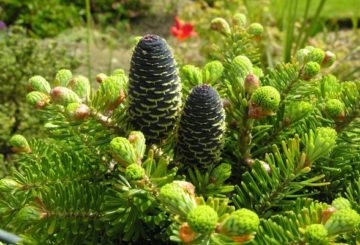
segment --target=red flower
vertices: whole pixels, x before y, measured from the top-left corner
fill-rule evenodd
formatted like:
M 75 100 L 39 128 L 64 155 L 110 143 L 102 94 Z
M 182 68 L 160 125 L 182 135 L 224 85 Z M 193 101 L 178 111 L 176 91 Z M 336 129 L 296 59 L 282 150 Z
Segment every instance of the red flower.
M 192 24 L 188 23 L 184 23 L 177 17 L 179 16 L 175 16 L 175 25 L 171 27 L 171 31 L 172 35 L 176 37 L 179 40 L 184 40 L 192 36 L 194 36 L 198 34 L 194 31 L 194 27 Z

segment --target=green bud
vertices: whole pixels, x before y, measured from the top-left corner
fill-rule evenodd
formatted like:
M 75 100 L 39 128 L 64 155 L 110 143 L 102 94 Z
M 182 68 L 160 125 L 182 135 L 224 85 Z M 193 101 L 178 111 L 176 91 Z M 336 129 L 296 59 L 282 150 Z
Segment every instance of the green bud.
M 236 13 L 233 17 L 233 24 L 238 26 L 243 27 L 247 24 L 247 20 L 246 15 L 240 13 Z
M 204 234 L 210 233 L 215 230 L 217 223 L 218 219 L 218 215 L 216 211 L 212 208 L 209 206 L 204 205 L 200 205 L 190 211 L 190 212 L 187 216 L 187 222 L 192 230 L 197 233 Z
M 129 136 L 128 139 L 129 141 L 133 146 L 136 152 L 136 155 L 139 162 L 143 157 L 146 149 L 145 138 L 142 132 L 140 131 L 132 131 Z
M 42 109 L 43 108 L 50 102 L 50 98 L 48 95 L 41 92 L 35 91 L 31 91 L 33 92 L 28 93 L 26 97 L 26 99 L 27 103 L 33 106 L 38 109 Z
M 112 73 L 111 75 L 114 76 L 125 76 L 125 71 L 122 69 L 115 69 Z
M 98 83 L 102 83 L 108 76 L 107 75 L 103 73 L 100 73 L 96 75 L 96 80 Z
M 345 198 L 341 197 L 337 197 L 339 198 L 334 199 L 332 203 L 332 206 L 337 209 L 335 210 L 347 209 L 351 209 L 351 204 L 349 200 Z
M 327 230 L 329 235 L 335 235 L 341 233 L 350 231 L 356 228 L 360 223 L 360 216 L 355 210 L 349 209 L 340 209 L 330 216 L 329 220 L 325 223 L 325 227 Z
M 50 95 L 52 99 L 53 102 L 59 104 L 66 105 L 70 103 L 77 102 L 81 103 L 81 100 L 77 94 L 71 90 L 65 87 L 55 87 L 50 91 Z
M 241 55 L 234 58 L 232 63 L 235 69 L 239 72 L 241 77 L 245 78 L 250 72 L 251 74 L 253 70 L 253 66 L 252 63 L 248 57 Z
M 310 245 L 323 245 L 328 244 L 328 238 L 327 240 L 328 233 L 323 224 L 313 224 L 306 227 L 304 237 L 305 235 L 305 241 Z
M 309 102 L 303 101 L 298 101 L 300 102 L 295 101 L 286 106 L 285 113 L 285 118 L 289 119 L 291 124 L 292 123 L 302 119 L 306 117 L 313 112 L 314 108 L 313 104 Z
M 211 178 L 213 183 L 218 184 L 224 183 L 231 175 L 231 164 L 225 163 L 223 163 L 221 164 L 215 168 L 213 170 L 211 173 Z
M 300 64 L 304 64 L 307 60 L 307 57 L 310 52 L 309 50 L 304 48 L 305 49 L 301 49 L 297 51 L 296 55 L 296 59 Z
M 248 33 L 253 36 L 258 36 L 262 35 L 262 34 L 264 31 L 264 27 L 259 23 L 253 23 L 249 25 L 248 29 Z
M 251 101 L 249 110 L 249 114 L 251 118 L 261 118 L 268 115 L 273 115 L 277 110 L 280 103 L 280 95 L 278 91 L 274 87 L 268 86 L 264 86 L 259 88 L 253 93 L 251 97 Z
M 9 142 L 8 142 L 11 147 L 12 145 L 12 151 L 16 153 L 24 152 L 25 153 L 30 153 L 31 151 L 31 149 L 25 137 L 21 135 L 17 134 L 15 135 L 14 135 L 10 138 Z
M 73 78 L 68 82 L 67 87 L 68 88 L 75 92 L 80 98 L 84 100 L 88 100 L 90 96 L 90 92 L 91 88 L 89 80 L 85 77 L 80 75 Z
M 34 76 L 30 78 L 28 84 L 29 91 L 37 91 L 41 92 L 45 94 L 49 94 L 51 88 L 49 84 L 46 80 L 46 79 L 41 76 Z
M 100 86 L 95 97 L 95 102 L 94 102 L 97 107 L 101 107 L 102 109 L 111 110 L 115 109 L 115 108 L 123 102 L 126 97 L 126 93 L 127 77 L 123 75 L 113 75 L 108 77 L 100 84 Z
M 260 223 L 260 219 L 256 213 L 250 210 L 243 208 L 231 213 L 231 215 L 226 219 L 225 219 L 221 225 L 221 233 L 225 234 L 228 236 L 238 236 L 254 234 L 257 230 Z
M 341 84 L 338 80 L 334 75 L 329 74 L 324 76 L 323 76 L 321 80 L 320 81 L 320 90 L 323 97 L 328 98 L 334 98 L 338 97 L 338 95 L 341 89 Z
M 130 181 L 134 180 L 134 181 L 142 179 L 145 174 L 145 172 L 144 168 L 139 165 L 135 163 L 126 167 L 125 174 L 126 179 L 130 180 Z
M 336 55 L 330 51 L 326 51 L 325 54 L 325 56 L 321 64 L 324 67 L 330 67 L 336 60 Z
M 259 67 L 255 66 L 257 67 L 253 67 L 253 74 L 260 78 L 264 76 L 263 70 Z
M 224 68 L 221 62 L 219 61 L 214 61 L 207 63 L 203 69 L 203 79 L 204 83 L 212 83 L 217 81 L 221 77 L 224 70 Z
M 318 63 L 311 61 L 305 64 L 303 68 L 303 79 L 308 80 L 316 76 L 320 71 L 320 65 Z
M 134 163 L 138 163 L 137 162 L 136 152 L 133 146 L 129 141 L 128 139 L 121 137 L 116 137 L 115 139 L 114 137 L 110 143 L 110 151 L 115 160 L 125 166 L 127 166 Z
M 329 99 L 326 103 L 325 107 L 325 111 L 327 115 L 331 118 L 338 118 L 342 116 L 345 116 L 343 115 L 344 113 L 345 106 L 340 100 L 336 99 Z
M 55 86 L 59 86 L 66 87 L 69 81 L 71 80 L 72 76 L 72 72 L 70 70 L 66 69 L 62 69 L 58 71 L 55 77 L 54 84 Z
M 195 201 L 194 196 L 191 192 L 195 189 L 191 183 L 182 181 L 174 181 L 174 182 L 164 185 L 160 190 L 159 194 L 159 198 L 161 202 L 164 206 L 171 211 L 171 213 L 179 215 L 185 218 L 190 211 L 194 208 L 196 204 Z
M 227 35 L 231 34 L 231 30 L 229 25 L 227 21 L 225 19 L 221 18 L 218 17 L 218 18 L 213 19 L 211 22 L 210 28 L 215 31 L 217 31 L 225 35 Z
M 21 221 L 25 221 L 32 222 L 41 220 L 43 218 L 43 214 L 38 211 L 35 207 L 29 206 L 25 206 L 17 213 L 16 218 L 17 220 Z
M 307 57 L 307 61 L 310 62 L 310 61 L 315 62 L 319 64 L 321 64 L 323 61 L 325 56 L 325 52 L 321 49 L 317 48 L 313 48 L 315 49 L 312 49 L 309 53 Z
M 251 94 L 260 86 L 260 82 L 259 78 L 255 75 L 251 73 L 249 73 L 246 77 L 244 81 L 244 83 L 245 91 L 250 94 Z
M 8 178 L 4 178 L 0 180 L 0 191 L 6 192 L 10 192 L 14 190 L 16 190 L 22 188 L 22 185 L 20 184 L 16 181 L 12 179 Z
M 181 70 L 181 74 L 185 79 L 189 81 L 193 84 L 196 85 L 201 84 L 203 80 L 202 77 L 201 69 L 195 66 L 191 65 L 184 65 Z
M 335 129 L 327 127 L 318 127 L 314 134 L 310 129 L 310 132 L 306 139 L 305 143 L 306 147 L 306 154 L 307 160 L 310 164 L 322 157 L 324 157 L 328 155 L 336 145 L 336 143 L 337 133 Z
M 72 119 L 77 120 L 83 120 L 87 118 L 90 114 L 90 110 L 88 106 L 84 104 L 82 104 L 75 102 L 76 103 L 71 103 L 67 105 L 66 110 L 67 115 Z

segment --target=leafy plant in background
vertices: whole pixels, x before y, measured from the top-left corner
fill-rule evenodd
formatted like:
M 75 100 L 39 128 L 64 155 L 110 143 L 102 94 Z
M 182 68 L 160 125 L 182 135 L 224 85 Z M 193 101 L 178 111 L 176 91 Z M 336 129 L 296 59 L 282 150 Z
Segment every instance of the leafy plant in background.
M 59 46 L 56 42 L 40 42 L 30 38 L 25 34 L 25 30 L 19 27 L 15 27 L 0 31 L 0 70 L 2 71 L 0 75 L 0 117 L 2 122 L 0 132 L 0 148 L 1 154 L 8 155 L 10 151 L 6 143 L 12 134 L 17 133 L 22 133 L 26 135 L 37 135 L 43 132 L 39 119 L 33 116 L 33 109 L 25 103 L 25 98 L 27 91 L 27 83 L 31 76 L 33 76 L 33 72 L 40 73 L 47 78 L 53 77 L 57 70 L 64 67 L 75 68 L 78 63 L 77 59 L 68 51 L 63 47 Z
M 229 24 L 224 18 L 217 18 L 208 23 L 217 35 L 216 59 L 201 67 L 186 64 L 180 68 L 180 81 L 173 56 L 164 39 L 154 35 L 146 35 L 139 40 L 133 52 L 129 77 L 120 68 L 107 75 L 97 74 L 98 89 L 94 90 L 85 76 L 73 76 L 69 70 L 59 70 L 52 85 L 40 76 L 30 81 L 31 90 L 26 99 L 46 122 L 43 127 L 48 130 L 46 137 L 29 140 L 20 135 L 15 135 L 9 140 L 18 167 L 13 169 L 10 175 L 0 180 L 0 200 L 1 223 L 4 227 L 22 235 L 22 244 L 117 244 L 122 243 L 147 244 L 176 242 L 186 244 L 306 244 L 356 243 L 359 239 L 360 211 L 359 192 L 359 109 L 360 85 L 358 81 L 342 82 L 330 74 L 324 74 L 323 68 L 333 64 L 335 57 L 332 53 L 310 46 L 300 49 L 290 63 L 282 63 L 273 68 L 262 70 L 256 43 L 264 29 L 260 24 L 248 23 L 244 15 L 238 14 L 235 23 Z
M 27 29 L 30 33 L 32 35 L 39 37 L 50 37 L 54 36 L 68 28 L 81 24 L 82 20 L 79 14 L 79 10 L 71 3 L 66 3 L 61 0 L 49 0 L 44 5 L 44 1 L 38 0 L 2 0 L 0 7 L 0 18 L 10 25 L 20 25 Z

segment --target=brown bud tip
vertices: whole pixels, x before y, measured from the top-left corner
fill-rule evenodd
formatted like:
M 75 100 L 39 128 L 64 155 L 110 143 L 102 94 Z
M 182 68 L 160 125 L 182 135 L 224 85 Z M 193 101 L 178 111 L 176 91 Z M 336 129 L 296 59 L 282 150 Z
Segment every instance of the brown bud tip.
M 197 236 L 195 232 L 191 230 L 190 225 L 189 227 L 188 223 L 185 223 L 180 227 L 179 232 L 179 236 L 182 242 L 186 244 L 189 243 L 191 243 L 196 237 Z
M 251 94 L 252 93 L 260 86 L 260 82 L 257 76 L 251 73 L 246 76 L 244 83 L 245 90 L 246 92 Z
M 96 75 L 96 80 L 98 83 L 102 83 L 108 76 L 107 75 L 103 73 L 100 73 Z
M 51 97 L 53 98 L 57 98 L 61 96 L 62 92 L 62 88 L 60 87 L 57 87 L 53 88 L 50 92 Z
M 81 104 L 76 110 L 74 115 L 75 119 L 82 120 L 86 118 L 90 115 L 90 110 L 88 106 L 84 104 Z
M 231 103 L 230 100 L 225 98 L 224 100 L 223 98 L 223 108 L 230 108 L 231 107 Z
M 248 159 L 245 159 L 245 163 L 249 166 L 248 167 L 252 168 L 254 163 L 254 160 L 250 158 L 246 158 Z
M 322 212 L 322 222 L 325 223 L 326 223 L 329 218 L 330 218 L 332 214 L 336 212 L 336 209 L 333 207 L 331 207 L 327 209 Z

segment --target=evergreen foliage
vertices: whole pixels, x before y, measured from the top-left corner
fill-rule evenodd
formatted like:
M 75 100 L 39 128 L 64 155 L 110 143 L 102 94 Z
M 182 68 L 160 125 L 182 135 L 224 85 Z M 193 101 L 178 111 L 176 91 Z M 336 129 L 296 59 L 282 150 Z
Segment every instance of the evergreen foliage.
M 135 48 L 129 80 L 121 69 L 108 75 L 100 74 L 96 78 L 100 85 L 96 91 L 89 87 L 86 78 L 82 77 L 79 86 L 67 86 L 80 79 L 69 79 L 63 70 L 56 77 L 60 84 L 54 84 L 49 92 L 43 79 L 36 79 L 28 100 L 34 107 L 33 111 L 46 121 L 47 138 L 34 139 L 15 136 L 10 142 L 18 153 L 13 156 L 16 166 L 8 176 L 0 180 L 0 219 L 3 227 L 21 235 L 23 244 L 166 244 L 172 242 L 187 244 L 320 244 L 342 243 L 355 244 L 360 241 L 360 178 L 359 173 L 360 147 L 359 136 L 360 85 L 358 81 L 339 81 L 321 68 L 326 56 L 323 51 L 310 47 L 300 51 L 291 63 L 281 64 L 272 69 L 260 70 L 256 43 L 261 36 L 259 24 L 250 26 L 242 15 L 239 21 L 230 26 L 224 19 L 213 20 L 212 29 L 220 33 L 219 59 L 200 68 L 190 65 L 181 68 L 182 88 L 172 56 L 164 40 L 152 34 L 142 38 Z M 185 96 L 180 100 L 181 91 Z

